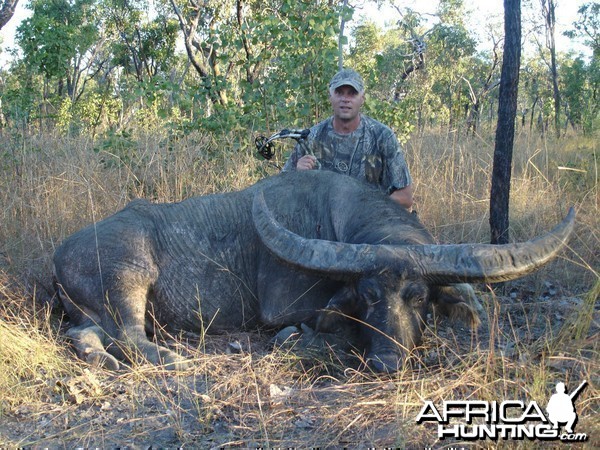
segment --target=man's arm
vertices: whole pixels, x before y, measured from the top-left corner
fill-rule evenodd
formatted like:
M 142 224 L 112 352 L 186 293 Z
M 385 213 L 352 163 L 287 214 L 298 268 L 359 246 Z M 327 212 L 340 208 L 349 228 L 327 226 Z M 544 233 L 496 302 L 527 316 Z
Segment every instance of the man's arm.
M 403 150 L 392 130 L 384 126 L 384 131 L 380 136 L 378 145 L 380 153 L 383 157 L 383 167 L 382 186 L 387 187 L 389 192 L 390 198 L 409 210 L 413 207 L 413 188 L 411 176 L 404 156 Z

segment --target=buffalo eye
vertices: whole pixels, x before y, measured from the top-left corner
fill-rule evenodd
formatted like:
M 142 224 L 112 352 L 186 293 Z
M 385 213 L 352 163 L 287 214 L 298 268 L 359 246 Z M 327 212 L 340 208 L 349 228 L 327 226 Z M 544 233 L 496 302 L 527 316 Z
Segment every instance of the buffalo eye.
M 425 303 L 426 299 L 425 297 L 418 297 L 414 299 L 413 298 L 413 303 L 418 304 L 416 305 L 420 305 L 424 303 Z
M 418 283 L 410 283 L 403 289 L 402 293 L 402 297 L 407 305 L 414 307 L 420 307 L 427 303 L 429 294 L 428 290 L 426 286 Z

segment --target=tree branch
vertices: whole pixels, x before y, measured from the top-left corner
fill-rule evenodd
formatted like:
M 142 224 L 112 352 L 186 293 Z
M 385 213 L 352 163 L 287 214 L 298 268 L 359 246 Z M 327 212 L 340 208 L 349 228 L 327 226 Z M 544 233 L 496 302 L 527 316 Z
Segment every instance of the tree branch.
M 13 16 L 17 5 L 19 0 L 3 0 L 2 5 L 0 9 L 0 29 L 4 27 L 7 23 Z

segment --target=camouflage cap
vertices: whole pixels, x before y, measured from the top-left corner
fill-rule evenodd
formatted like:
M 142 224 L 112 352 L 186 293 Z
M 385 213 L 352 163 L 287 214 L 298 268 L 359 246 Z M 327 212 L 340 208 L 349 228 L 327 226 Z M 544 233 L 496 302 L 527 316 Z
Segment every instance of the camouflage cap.
M 351 69 L 343 69 L 334 75 L 329 84 L 330 93 L 341 86 L 347 85 L 351 86 L 359 92 L 364 92 L 364 85 L 362 77 L 355 71 Z

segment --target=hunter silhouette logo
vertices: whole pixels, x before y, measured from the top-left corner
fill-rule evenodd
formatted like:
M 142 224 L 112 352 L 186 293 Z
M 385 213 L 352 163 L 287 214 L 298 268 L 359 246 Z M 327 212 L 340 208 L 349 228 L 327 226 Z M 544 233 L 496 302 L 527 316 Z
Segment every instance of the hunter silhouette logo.
M 588 381 L 583 381 L 571 394 L 566 393 L 566 385 L 562 382 L 557 383 L 554 394 L 549 399 L 545 413 L 536 401 L 525 402 L 520 400 L 488 401 L 478 400 L 455 400 L 445 401 L 437 407 L 432 401 L 426 400 L 416 419 L 416 423 L 431 422 L 437 424 L 437 434 L 439 439 L 451 438 L 469 440 L 505 440 L 509 439 L 520 440 L 559 440 L 565 442 L 581 442 L 589 440 L 587 434 L 573 432 L 578 416 L 573 402 L 586 385 Z
M 546 408 L 548 415 L 548 419 L 553 423 L 553 429 L 559 429 L 559 423 L 566 423 L 565 431 L 570 434 L 574 433 L 573 428 L 577 420 L 577 414 L 574 405 L 574 400 L 578 395 L 587 383 L 585 379 L 571 394 L 565 393 L 565 384 L 561 382 L 557 383 L 556 388 L 556 393 L 552 395 Z

